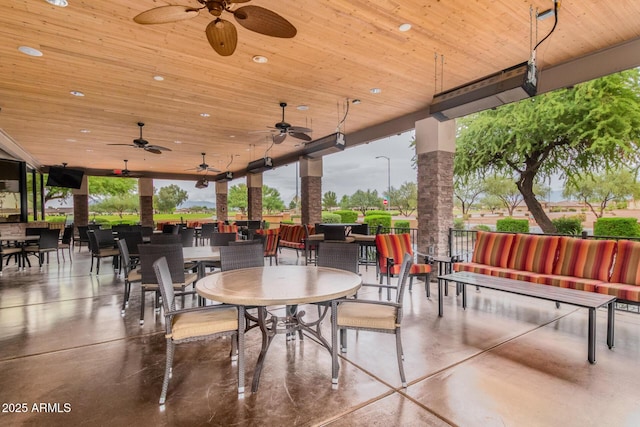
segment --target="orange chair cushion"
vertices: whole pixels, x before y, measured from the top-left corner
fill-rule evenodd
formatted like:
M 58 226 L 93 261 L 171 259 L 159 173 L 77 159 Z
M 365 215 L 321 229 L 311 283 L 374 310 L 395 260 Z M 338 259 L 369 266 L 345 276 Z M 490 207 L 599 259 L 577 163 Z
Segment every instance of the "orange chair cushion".
M 640 242 L 636 242 L 627 240 L 619 240 L 617 243 L 617 250 L 610 282 L 634 285 L 640 285 Z
M 506 268 L 508 265 L 508 261 L 513 242 L 515 238 L 515 234 L 499 233 L 479 231 L 478 230 L 472 258 L 472 262 L 486 265 Z
M 590 240 L 567 237 L 560 237 L 558 260 L 554 268 L 553 274 L 557 276 L 572 276 L 578 278 L 594 279 L 606 282 L 609 278 L 609 274 L 616 249 L 616 241 L 610 240 Z
M 508 264 L 508 268 L 518 270 L 544 274 L 552 274 L 554 263 L 556 259 L 558 246 L 560 240 L 559 236 L 551 236 L 516 234 L 509 259 Z

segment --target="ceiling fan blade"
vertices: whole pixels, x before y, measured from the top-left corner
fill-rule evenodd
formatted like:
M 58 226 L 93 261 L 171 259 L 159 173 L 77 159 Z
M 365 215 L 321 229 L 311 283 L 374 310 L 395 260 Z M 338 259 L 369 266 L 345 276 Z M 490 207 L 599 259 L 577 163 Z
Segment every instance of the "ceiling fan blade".
M 198 15 L 200 9 L 195 9 L 189 6 L 173 5 L 168 5 L 155 8 L 148 10 L 137 15 L 133 19 L 136 23 L 145 25 L 150 24 L 158 24 L 174 22 L 192 18 Z
M 170 149 L 162 146 L 152 145 L 147 145 L 143 148 L 148 149 L 152 149 L 162 151 L 173 151 Z
M 259 6 L 244 6 L 232 11 L 235 18 L 238 23 L 249 30 L 262 34 L 274 37 L 285 38 L 292 38 L 297 34 L 297 30 L 291 23 L 281 16 L 274 12 Z
M 286 139 L 287 133 L 283 132 L 282 133 L 275 135 L 273 135 L 273 141 L 275 144 L 279 144 L 283 142 Z
M 152 146 L 146 146 L 148 147 L 144 147 L 144 150 L 151 153 L 156 154 L 161 154 L 162 152 L 162 151 Z
M 110 143 L 106 145 L 117 146 L 135 146 L 131 144 L 117 143 Z
M 308 135 L 304 133 L 298 132 L 289 132 L 290 135 L 295 138 L 306 141 L 312 141 L 312 138 Z
M 313 132 L 312 129 L 304 127 L 294 126 L 290 126 L 288 129 L 289 132 L 302 133 L 309 133 Z
M 206 35 L 209 42 L 213 49 L 221 56 L 229 56 L 233 54 L 237 45 L 237 31 L 234 25 L 229 21 L 218 18 L 210 23 L 206 28 Z
M 206 170 L 210 172 L 221 172 L 221 170 L 211 167 L 208 167 Z

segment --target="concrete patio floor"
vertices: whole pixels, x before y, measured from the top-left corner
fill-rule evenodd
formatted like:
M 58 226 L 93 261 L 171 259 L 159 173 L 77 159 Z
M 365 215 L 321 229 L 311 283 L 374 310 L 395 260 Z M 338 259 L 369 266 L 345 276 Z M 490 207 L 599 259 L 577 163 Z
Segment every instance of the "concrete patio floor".
M 486 290 L 469 292 L 469 305 L 465 311 L 451 286 L 443 318 L 437 316 L 437 286 L 431 283 L 432 299 L 426 299 L 422 282 L 417 282 L 404 299 L 403 339 L 408 389 L 401 388 L 393 335 L 349 331 L 348 352 L 340 361 L 339 386 L 331 386 L 331 359 L 328 352 L 310 339 L 286 341 L 284 336 L 277 336 L 267 355 L 258 392 L 250 393 L 250 384 L 260 347 L 260 333 L 254 330 L 246 333 L 246 395 L 238 398 L 236 364 L 229 359 L 229 338 L 177 346 L 166 406 L 157 405 L 164 373 L 165 349 L 163 317 L 154 314 L 149 294 L 144 327 L 138 324 L 140 302 L 139 287 L 135 286 L 125 317 L 120 316 L 123 281 L 104 260 L 99 277 L 89 273 L 89 257 L 86 247 L 70 261 L 57 264 L 54 257 L 41 271 L 37 266 L 21 271 L 9 264 L 0 278 L 0 421 L 1 425 L 218 425 L 447 426 L 638 426 L 640 417 L 640 314 L 616 312 L 616 347 L 609 351 L 606 344 L 606 310 L 598 311 L 596 365 L 587 362 L 587 310 L 564 305 L 557 309 L 553 303 Z M 303 263 L 292 250 L 284 250 L 280 259 L 283 264 Z M 365 282 L 375 282 L 375 267 L 360 268 Z M 377 289 L 363 288 L 359 297 L 379 299 Z M 301 306 L 311 315 L 316 308 Z M 323 329 L 329 336 L 329 324 Z

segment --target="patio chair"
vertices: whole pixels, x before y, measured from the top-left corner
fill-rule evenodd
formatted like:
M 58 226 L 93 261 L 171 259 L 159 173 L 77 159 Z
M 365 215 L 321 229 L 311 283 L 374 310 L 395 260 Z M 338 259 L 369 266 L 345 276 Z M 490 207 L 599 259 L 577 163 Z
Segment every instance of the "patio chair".
M 379 282 L 382 286 L 383 281 L 383 277 L 386 277 L 388 298 L 390 301 L 390 291 L 392 287 L 390 280 L 391 277 L 395 277 L 399 274 L 404 254 L 409 253 L 413 258 L 413 252 L 410 239 L 410 234 L 376 234 L 376 245 L 378 257 Z M 413 263 L 409 272 L 409 290 L 412 291 L 412 282 L 414 277 L 423 277 L 425 281 L 425 291 L 428 299 L 430 296 L 430 283 L 429 283 L 431 268 L 431 264 L 421 263 Z
M 182 245 L 179 243 L 171 244 L 147 244 L 140 246 L 141 294 L 141 304 L 140 325 L 144 325 L 145 299 L 146 293 L 150 292 L 154 293 L 154 309 L 158 311 L 159 288 L 156 276 L 153 269 L 153 263 L 161 257 L 166 256 L 168 261 L 174 291 L 181 295 L 181 302 L 183 309 L 185 305 L 185 295 L 195 294 L 195 290 L 186 291 L 186 288 L 193 285 L 196 281 L 198 277 L 196 273 L 185 273 L 184 266 L 184 258 L 182 250 Z
M 237 240 L 237 234 L 234 232 L 227 233 L 221 232 L 213 233 L 210 239 L 210 246 L 228 246 L 229 242 Z
M 47 259 L 47 265 L 49 262 L 49 253 L 54 252 L 57 254 L 60 229 L 40 229 L 39 232 L 40 237 L 37 243 L 26 246 L 24 250 L 26 255 L 37 255 L 39 260 L 39 266 L 42 267 L 46 253 Z
M 96 260 L 96 274 L 99 274 L 100 266 L 100 261 L 104 258 L 112 257 L 112 264 L 114 268 L 114 273 L 118 262 L 120 251 L 116 248 L 116 243 L 113 234 L 110 229 L 97 229 L 88 232 L 90 242 L 91 258 L 91 263 L 90 272 L 92 272 L 94 259 Z
M 193 228 L 185 228 L 180 231 L 181 242 L 183 247 L 192 247 L 194 246 L 195 236 L 195 229 Z
M 317 257 L 317 266 L 322 267 L 327 267 L 336 268 L 352 272 L 357 274 L 358 270 L 359 252 L 357 244 L 351 243 L 325 242 L 318 242 Z
M 124 271 L 124 280 L 125 284 L 124 289 L 123 302 L 120 314 L 124 316 L 126 308 L 128 305 L 131 287 L 131 283 L 141 282 L 142 279 L 140 270 L 135 268 L 137 263 L 136 259 L 132 258 L 128 250 L 128 245 L 126 239 L 119 239 L 117 243 L 120 253 L 121 265 Z
M 240 244 L 242 245 L 226 246 L 220 247 L 220 263 L 222 271 L 226 271 L 244 268 L 257 267 L 264 267 L 263 249 L 261 245 L 251 244 Z
M 215 223 L 203 223 L 201 227 L 200 240 L 201 244 L 204 245 L 206 240 L 208 244 L 212 235 L 216 232 L 217 226 Z
M 0 245 L 0 275 L 2 275 L 3 266 L 4 258 L 7 258 L 6 262 L 8 266 L 8 264 L 10 257 L 14 256 L 16 257 L 16 261 L 17 265 L 22 260 L 18 257 L 22 257 L 24 255 L 22 246 Z
M 178 244 L 182 245 L 182 239 L 179 235 L 175 234 L 161 233 L 163 234 L 152 234 L 150 237 L 150 244 Z
M 140 231 L 124 231 L 119 234 L 119 240 L 126 240 L 128 250 L 131 257 L 137 260 L 139 253 L 139 246 L 144 244 L 142 232 Z
M 333 382 L 337 384 L 337 346 L 336 337 L 338 330 L 340 334 L 340 346 L 341 352 L 346 353 L 347 349 L 347 330 L 352 329 L 360 331 L 368 331 L 395 334 L 396 338 L 396 347 L 398 364 L 402 386 L 407 387 L 403 364 L 404 357 L 401 339 L 401 330 L 403 298 L 406 282 L 412 263 L 412 256 L 406 252 L 400 265 L 398 289 L 395 301 L 391 302 L 357 299 L 341 299 L 332 302 L 332 321 L 333 341 L 332 346 L 333 368 Z
M 243 329 L 244 315 L 242 308 L 223 306 L 208 306 L 177 310 L 175 303 L 175 285 L 172 280 L 172 275 L 166 258 L 164 256 L 153 262 L 152 267 L 158 283 L 163 305 L 165 320 L 166 358 L 165 372 L 159 404 L 164 405 L 169 383 L 172 374 L 174 350 L 176 344 L 226 336 L 230 336 L 232 341 L 231 360 L 238 360 L 238 393 L 244 393 L 244 333 Z
M 65 248 L 69 252 L 70 261 L 72 261 L 72 253 L 71 248 L 74 230 L 72 225 L 65 227 L 57 249 L 58 251 L 62 251 L 63 261 L 67 261 L 66 260 L 64 253 Z
M 269 259 L 270 267 L 275 259 L 276 267 L 278 264 L 278 255 L 279 237 L 279 233 L 269 233 L 262 235 L 255 235 L 260 237 L 263 242 L 263 256 Z
M 77 244 L 79 247 L 79 253 L 81 249 L 83 244 L 87 246 L 89 249 L 89 238 L 88 234 L 89 228 L 88 226 L 79 226 L 77 227 L 78 233 L 78 238 L 76 239 L 74 238 L 73 244 L 74 248 Z

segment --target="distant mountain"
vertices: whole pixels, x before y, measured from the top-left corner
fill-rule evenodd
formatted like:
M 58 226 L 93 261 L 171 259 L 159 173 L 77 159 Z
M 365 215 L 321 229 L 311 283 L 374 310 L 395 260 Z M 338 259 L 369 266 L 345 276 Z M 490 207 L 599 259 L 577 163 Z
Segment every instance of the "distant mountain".
M 208 208 L 214 209 L 216 206 L 215 202 L 196 200 L 187 200 L 187 201 L 183 203 L 178 207 L 182 209 L 186 208 L 190 208 L 194 206 L 204 206 Z

